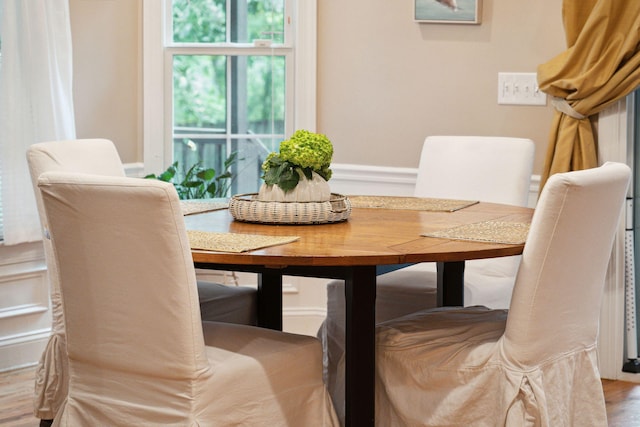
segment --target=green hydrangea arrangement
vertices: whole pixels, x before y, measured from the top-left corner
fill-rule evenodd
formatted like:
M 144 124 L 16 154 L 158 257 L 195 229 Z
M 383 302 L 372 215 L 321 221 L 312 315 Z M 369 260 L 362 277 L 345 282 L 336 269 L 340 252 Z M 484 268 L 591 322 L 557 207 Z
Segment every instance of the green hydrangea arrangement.
M 331 178 L 332 171 L 329 167 L 332 159 L 333 151 L 333 145 L 325 135 L 311 132 L 306 130 L 297 130 L 290 139 L 281 142 L 278 153 L 274 152 L 270 153 L 262 165 L 263 174 L 262 178 L 267 185 L 277 185 L 286 192 L 295 188 L 302 176 L 312 180 L 312 172 L 316 173 L 327 181 Z

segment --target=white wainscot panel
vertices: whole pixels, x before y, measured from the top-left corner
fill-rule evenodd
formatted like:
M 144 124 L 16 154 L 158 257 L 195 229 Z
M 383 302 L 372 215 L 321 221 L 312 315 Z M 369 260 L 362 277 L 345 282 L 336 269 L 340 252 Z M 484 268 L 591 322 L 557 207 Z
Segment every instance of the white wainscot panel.
M 332 192 L 341 194 L 364 195 L 378 195 L 413 196 L 416 181 L 417 169 L 411 168 L 386 167 L 346 164 L 332 164 L 331 168 L 333 172 L 331 180 L 329 181 Z
M 47 275 L 43 257 L 41 244 L 37 243 L 7 247 L 0 246 L 1 261 L 0 266 L 0 371 L 8 370 L 37 363 L 47 342 L 51 328 L 51 313 L 50 308 Z

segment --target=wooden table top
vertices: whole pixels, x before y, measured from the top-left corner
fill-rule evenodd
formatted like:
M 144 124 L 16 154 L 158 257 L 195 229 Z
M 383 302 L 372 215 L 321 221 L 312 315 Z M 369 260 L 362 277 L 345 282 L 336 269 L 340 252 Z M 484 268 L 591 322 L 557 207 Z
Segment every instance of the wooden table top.
M 445 262 L 515 255 L 521 254 L 525 244 L 506 244 L 448 240 L 441 238 L 422 237 L 421 234 L 467 224 L 491 220 L 511 222 L 530 222 L 534 209 L 482 202 L 454 212 L 441 212 L 370 208 L 354 208 L 348 220 L 340 223 L 313 225 L 269 225 L 235 221 L 227 209 L 185 216 L 186 229 L 193 230 L 255 234 L 275 236 L 300 236 L 299 240 L 295 242 L 242 253 L 229 253 L 192 250 L 193 261 L 197 263 L 281 266 L 327 266 L 378 265 L 441 261 Z

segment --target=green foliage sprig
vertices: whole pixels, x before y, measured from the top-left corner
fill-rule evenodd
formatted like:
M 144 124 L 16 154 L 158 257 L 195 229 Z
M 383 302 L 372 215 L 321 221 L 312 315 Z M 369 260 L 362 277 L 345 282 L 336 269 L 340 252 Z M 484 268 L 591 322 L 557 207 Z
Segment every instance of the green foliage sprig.
M 179 166 L 177 161 L 175 162 L 159 175 L 154 174 L 150 174 L 144 177 L 150 179 L 156 179 L 173 184 L 181 200 L 194 199 L 219 198 L 228 197 L 230 187 L 233 177 L 230 168 L 237 160 L 237 153 L 233 152 L 224 162 L 224 172 L 218 175 L 214 168 L 204 168 L 199 162 L 191 166 L 186 172 L 179 174 Z
M 262 178 L 267 185 L 277 185 L 285 192 L 289 191 L 296 187 L 302 176 L 312 179 L 312 172 L 315 172 L 327 181 L 331 178 L 332 172 L 330 166 L 333 153 L 333 145 L 325 135 L 302 130 L 297 130 L 290 139 L 281 142 L 278 153 L 273 152 L 268 155 L 262 166 L 263 174 Z

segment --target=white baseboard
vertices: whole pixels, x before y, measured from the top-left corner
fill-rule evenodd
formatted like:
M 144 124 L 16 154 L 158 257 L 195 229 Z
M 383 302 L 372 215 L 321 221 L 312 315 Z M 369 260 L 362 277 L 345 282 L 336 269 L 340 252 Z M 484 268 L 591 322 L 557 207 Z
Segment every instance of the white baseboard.
M 541 179 L 540 175 L 532 175 L 530 185 L 529 195 L 528 202 L 528 207 L 535 208 L 538 198 L 540 187 L 540 183 Z
M 35 364 L 40 359 L 42 352 L 46 345 L 51 331 L 51 310 L 49 302 L 49 289 L 44 258 L 44 253 L 40 241 L 22 244 L 6 246 L 0 245 L 0 371 L 5 371 Z
M 131 177 L 143 177 L 145 176 L 144 171 L 144 164 L 139 162 L 137 163 L 129 163 L 124 165 L 125 172 L 126 176 Z
M 322 307 L 283 307 L 283 331 L 304 335 L 316 336 L 318 330 L 326 316 L 326 308 Z
M 50 329 L 38 331 L 32 331 L 31 333 L 21 334 L 21 336 L 13 339 L 4 338 L 0 344 L 0 372 L 12 370 L 37 364 L 47 344 L 50 333 Z

